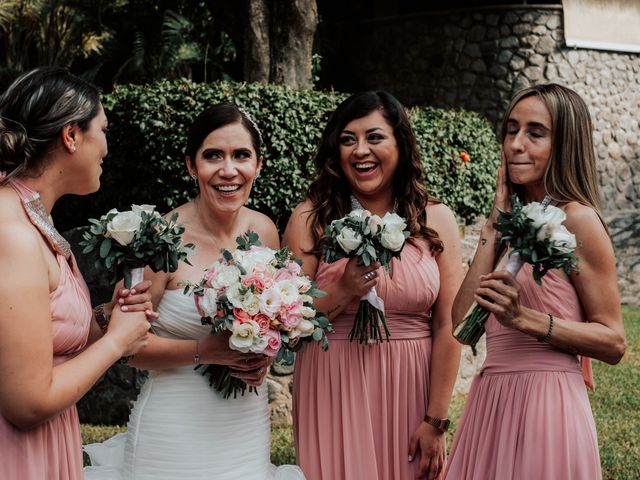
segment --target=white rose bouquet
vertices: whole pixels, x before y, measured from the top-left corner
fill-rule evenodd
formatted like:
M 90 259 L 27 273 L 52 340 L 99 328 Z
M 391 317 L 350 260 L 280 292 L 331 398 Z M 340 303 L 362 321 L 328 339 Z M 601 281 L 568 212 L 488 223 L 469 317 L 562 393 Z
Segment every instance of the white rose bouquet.
M 216 334 L 225 330 L 230 332 L 229 345 L 231 349 L 276 357 L 276 361 L 289 364 L 293 363 L 293 353 L 301 348 L 304 343 L 311 341 L 321 341 L 324 351 L 329 347 L 326 333 L 333 330 L 328 319 L 314 308 L 313 298 L 326 295 L 301 271 L 300 261 L 294 258 L 288 248 L 275 250 L 262 246 L 256 233 L 250 231 L 236 239 L 238 247 L 234 252 L 222 250 L 223 259 L 214 263 L 205 273 L 203 279 L 196 284 L 186 284 L 184 294 L 192 293 L 203 324 L 212 325 L 212 333 Z M 245 393 L 247 386 L 245 382 L 232 376 L 230 367 L 218 365 L 206 365 L 202 374 L 209 376 L 211 385 L 226 398 Z
M 499 269 L 507 270 L 515 277 L 524 263 L 533 265 L 533 278 L 539 286 L 543 277 L 549 270 L 558 268 L 569 274 L 577 269 L 577 258 L 574 254 L 576 243 L 575 236 L 562 224 L 566 218 L 564 211 L 557 207 L 533 201 L 523 207 L 517 196 L 512 195 L 512 212 L 501 212 L 494 227 L 501 233 L 500 242 L 509 246 L 510 250 L 506 263 L 498 266 Z M 484 326 L 489 314 L 485 309 L 474 303 L 464 319 L 457 327 L 454 335 L 461 342 L 472 346 L 475 352 L 475 345 L 484 333 Z
M 154 205 L 132 205 L 132 210 L 121 212 L 113 209 L 99 219 L 89 219 L 90 229 L 84 233 L 80 246 L 84 247 L 83 253 L 97 252 L 96 267 L 111 272 L 114 284 L 122 277 L 126 289 L 142 281 L 144 268 L 148 265 L 155 271 L 173 272 L 177 270 L 180 260 L 188 263 L 187 256 L 194 248 L 193 244 L 182 245 L 183 226 L 176 223 L 179 214 L 175 213 L 167 222 L 156 210 Z
M 325 230 L 326 240 L 323 246 L 323 255 L 325 263 L 331 263 L 344 258 L 359 257 L 364 265 L 368 266 L 376 262 L 380 263 L 385 269 L 390 270 L 392 257 L 399 259 L 406 240 L 410 235 L 405 220 L 395 213 L 386 213 L 382 218 L 363 209 L 354 209 L 346 216 L 340 219 L 332 221 Z M 362 298 L 359 307 L 349 338 L 350 342 L 355 339 L 360 343 L 376 343 L 382 341 L 381 323 L 387 340 L 391 336 L 384 317 L 384 302 L 377 294 L 373 287 L 368 294 Z

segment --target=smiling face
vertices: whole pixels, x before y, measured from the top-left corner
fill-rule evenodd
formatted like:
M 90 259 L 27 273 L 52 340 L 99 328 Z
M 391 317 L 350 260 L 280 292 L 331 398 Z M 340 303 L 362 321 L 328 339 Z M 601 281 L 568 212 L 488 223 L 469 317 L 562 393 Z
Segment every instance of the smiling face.
M 399 162 L 399 154 L 397 142 L 392 128 L 384 117 L 380 110 L 376 109 L 367 115 L 353 120 L 348 123 L 339 135 L 339 145 L 340 165 L 354 193 L 369 197 L 374 197 L 381 194 L 387 195 L 392 192 L 393 178 Z
M 240 122 L 234 122 L 212 131 L 204 140 L 196 152 L 195 161 L 187 158 L 187 163 L 190 175 L 196 175 L 201 199 L 208 208 L 217 213 L 234 213 L 240 210 L 248 199 L 253 182 L 261 167 L 262 158 L 257 158 L 250 133 Z
M 550 159 L 552 147 L 552 118 L 544 102 L 536 96 L 531 96 L 523 99 L 515 105 L 508 118 L 506 131 L 503 143 L 503 148 L 507 163 L 509 178 L 513 184 L 522 185 L 525 189 L 530 199 L 541 200 L 545 194 L 543 180 Z

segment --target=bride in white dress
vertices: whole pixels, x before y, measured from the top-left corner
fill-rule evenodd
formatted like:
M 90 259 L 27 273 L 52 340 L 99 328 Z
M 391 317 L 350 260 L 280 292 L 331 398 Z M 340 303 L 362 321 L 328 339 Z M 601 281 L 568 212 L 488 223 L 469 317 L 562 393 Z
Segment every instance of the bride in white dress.
M 226 335 L 210 335 L 210 327 L 202 325 L 192 296 L 184 296 L 181 281 L 199 282 L 206 268 L 220 257 L 220 248 L 235 249 L 235 238 L 249 230 L 257 232 L 263 244 L 275 249 L 279 247 L 279 237 L 275 226 L 269 218 L 244 206 L 262 164 L 260 132 L 251 118 L 232 104 L 219 104 L 206 110 L 198 116 L 190 128 L 186 152 L 186 165 L 200 192 L 195 199 L 177 208 L 180 222 L 186 225 L 184 243 L 195 243 L 196 251 L 190 258 L 191 266 L 182 263 L 177 271 L 171 274 L 146 269 L 145 278 L 153 281 L 149 292 L 160 316 L 153 326 L 154 333 L 147 346 L 129 362 L 134 366 L 151 371 L 132 410 L 127 431 L 101 444 L 84 446 L 93 466 L 85 468 L 85 479 L 165 480 L 239 480 L 304 479 L 302 472 L 296 465 L 275 467 L 270 464 L 270 424 L 266 387 L 262 384 L 271 359 L 262 355 L 246 354 L 230 349 Z M 248 385 L 257 386 L 258 395 L 247 391 L 244 396 L 224 399 L 194 367 L 197 363 L 228 365 Z

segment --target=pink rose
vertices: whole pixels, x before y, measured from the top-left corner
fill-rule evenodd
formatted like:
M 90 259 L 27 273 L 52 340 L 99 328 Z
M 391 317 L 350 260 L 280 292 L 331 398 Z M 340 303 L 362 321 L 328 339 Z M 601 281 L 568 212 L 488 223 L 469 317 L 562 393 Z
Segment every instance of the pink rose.
M 263 335 L 268 331 L 271 325 L 271 319 L 266 315 L 262 313 L 259 313 L 254 316 L 253 320 L 259 325 L 260 329 L 260 334 Z
M 212 282 L 218 274 L 218 270 L 214 266 L 207 270 L 204 275 L 204 279 L 206 283 L 206 286 L 211 287 L 212 287 Z
M 286 266 L 287 270 L 294 274 L 298 275 L 301 271 L 301 266 L 296 262 L 291 260 L 287 262 Z
M 293 277 L 293 273 L 286 269 L 279 269 L 274 278 L 274 281 L 277 282 L 284 280 L 291 280 Z
M 276 356 L 282 344 L 280 333 L 276 331 L 269 329 L 264 334 L 268 339 L 267 345 L 262 354 L 272 357 Z
M 245 311 L 234 307 L 233 310 L 233 314 L 236 320 L 240 322 L 241 323 L 246 323 L 252 320 L 251 316 Z
M 297 301 L 289 305 L 284 306 L 280 313 L 281 315 L 281 320 L 285 330 L 289 331 L 295 328 L 299 324 L 303 317 L 303 303 L 301 300 L 297 300 Z
M 254 285 L 257 290 L 264 290 L 265 286 L 265 283 L 263 279 L 258 276 L 258 275 L 255 274 L 248 277 L 245 277 L 242 281 L 242 285 L 247 286 Z

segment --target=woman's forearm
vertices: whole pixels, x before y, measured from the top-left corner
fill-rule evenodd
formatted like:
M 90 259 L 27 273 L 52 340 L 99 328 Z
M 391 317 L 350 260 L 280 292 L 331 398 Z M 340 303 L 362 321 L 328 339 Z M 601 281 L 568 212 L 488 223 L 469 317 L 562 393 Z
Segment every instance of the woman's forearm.
M 498 235 L 497 231 L 490 225 L 486 225 L 481 231 L 477 248 L 472 262 L 459 290 L 455 298 L 452 309 L 452 321 L 454 329 L 464 318 L 474 301 L 474 296 L 479 284 L 480 276 L 488 273 L 493 270 L 496 258 Z
M 427 414 L 436 418 L 446 418 L 456 380 L 460 359 L 461 345 L 452 337 L 450 328 L 446 326 L 432 330 L 433 341 L 432 342 L 432 350 L 430 366 L 430 382 Z

